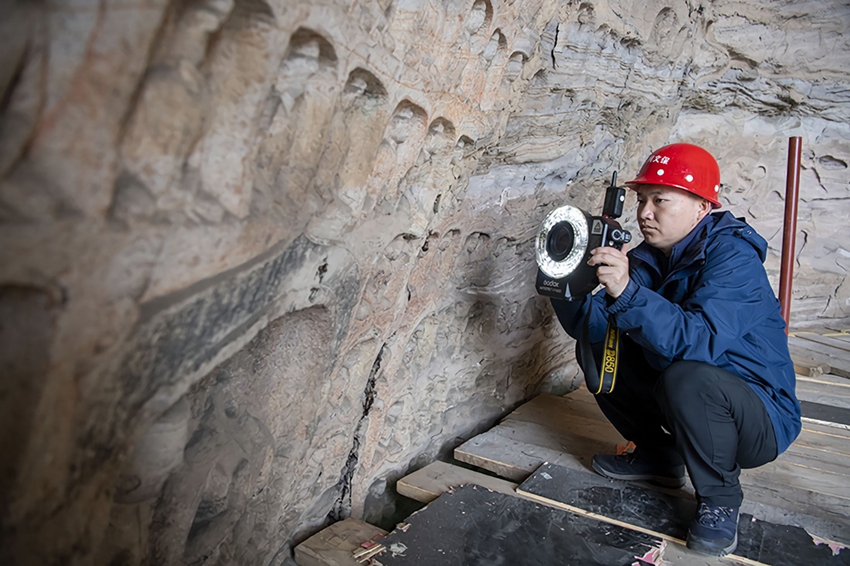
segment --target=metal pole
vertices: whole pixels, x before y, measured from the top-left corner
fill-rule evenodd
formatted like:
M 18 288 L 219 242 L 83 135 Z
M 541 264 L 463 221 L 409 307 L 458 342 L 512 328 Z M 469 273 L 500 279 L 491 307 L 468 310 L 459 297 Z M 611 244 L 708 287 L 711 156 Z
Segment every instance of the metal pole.
M 801 153 L 802 142 L 799 136 L 789 138 L 785 201 L 785 211 L 783 231 L 783 240 L 780 271 L 779 298 L 781 307 L 781 313 L 786 323 L 786 334 L 790 326 L 790 312 L 792 289 L 793 270 L 795 261 L 797 208 L 799 189 Z

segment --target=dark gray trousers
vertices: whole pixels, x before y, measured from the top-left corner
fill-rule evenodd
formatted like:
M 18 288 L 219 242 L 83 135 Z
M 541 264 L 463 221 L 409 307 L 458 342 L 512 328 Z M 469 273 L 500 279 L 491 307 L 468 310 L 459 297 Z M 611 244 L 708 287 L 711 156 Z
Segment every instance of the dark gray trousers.
M 712 505 L 739 507 L 744 499 L 739 478 L 741 468 L 756 468 L 777 458 L 777 446 L 772 423 L 762 401 L 744 380 L 722 369 L 701 362 L 678 361 L 659 373 L 646 363 L 641 347 L 623 335 L 621 342 L 619 368 L 615 390 L 610 394 L 596 396 L 596 400 L 605 415 L 625 438 L 634 442 L 639 453 L 666 465 L 685 464 L 699 501 Z M 593 348 L 597 364 L 601 358 L 601 349 Z

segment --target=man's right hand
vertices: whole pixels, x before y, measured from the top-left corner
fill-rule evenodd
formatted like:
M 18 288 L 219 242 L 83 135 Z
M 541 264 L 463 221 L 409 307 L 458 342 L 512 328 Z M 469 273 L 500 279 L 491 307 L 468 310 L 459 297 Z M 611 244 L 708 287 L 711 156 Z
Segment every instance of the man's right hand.
M 605 286 L 607 294 L 615 299 L 619 297 L 625 289 L 630 279 L 629 274 L 629 261 L 626 253 L 628 245 L 624 245 L 622 251 L 615 248 L 605 246 L 596 248 L 591 251 L 591 257 L 587 265 L 597 266 L 597 276 L 601 284 Z

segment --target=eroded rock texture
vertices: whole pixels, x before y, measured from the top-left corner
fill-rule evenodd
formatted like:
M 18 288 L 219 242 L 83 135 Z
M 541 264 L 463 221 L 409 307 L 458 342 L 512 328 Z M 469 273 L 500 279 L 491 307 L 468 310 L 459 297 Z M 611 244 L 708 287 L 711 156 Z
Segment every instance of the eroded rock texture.
M 611 171 L 633 174 L 648 151 L 674 139 L 703 144 L 717 155 L 723 171 L 723 202 L 770 239 L 770 275 L 778 280 L 787 136 L 802 135 L 804 152 L 793 323 L 844 323 L 850 315 L 846 218 L 848 213 L 850 10 L 843 2 L 558 2 L 554 0 L 362 0 L 358 1 L 190 0 L 6 2 L 0 28 L 0 337 L 2 344 L 0 510 L 3 564 L 283 564 L 293 545 L 328 522 L 351 514 L 379 524 L 393 521 L 395 479 L 436 458 L 538 391 L 569 391 L 578 381 L 572 346 L 534 290 L 533 236 L 547 210 L 568 201 L 596 211 Z

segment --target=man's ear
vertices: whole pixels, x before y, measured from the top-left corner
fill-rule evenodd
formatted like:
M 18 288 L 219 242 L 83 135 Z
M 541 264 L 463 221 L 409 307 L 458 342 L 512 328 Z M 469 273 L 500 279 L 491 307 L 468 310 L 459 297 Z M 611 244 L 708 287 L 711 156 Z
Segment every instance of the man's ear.
M 700 198 L 699 207 L 699 221 L 701 221 L 705 216 L 711 212 L 712 208 L 711 202 L 704 198 Z

